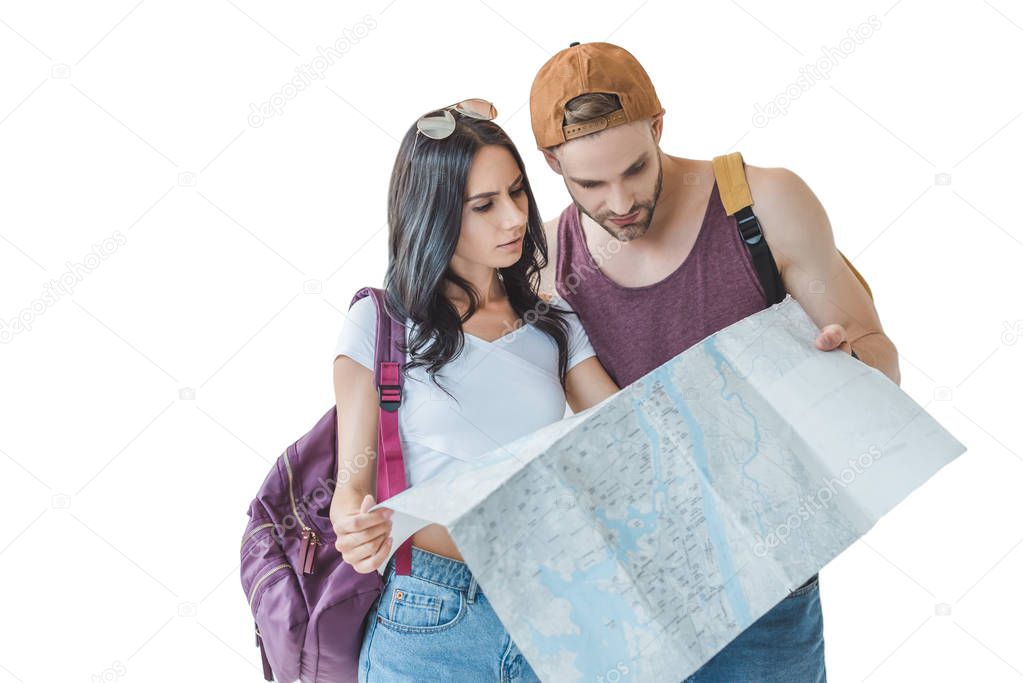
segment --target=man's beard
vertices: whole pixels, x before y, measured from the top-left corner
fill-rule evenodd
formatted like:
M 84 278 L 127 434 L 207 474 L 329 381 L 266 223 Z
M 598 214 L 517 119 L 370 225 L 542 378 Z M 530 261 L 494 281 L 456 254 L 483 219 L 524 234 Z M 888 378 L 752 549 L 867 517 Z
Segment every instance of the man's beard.
M 662 189 L 663 167 L 658 154 L 658 174 L 652 199 L 647 202 L 637 202 L 625 215 L 639 211 L 639 215 L 635 222 L 624 226 L 619 226 L 607 220 L 615 214 L 607 213 L 595 217 L 581 205 L 576 202 L 579 209 L 610 234 L 618 241 L 623 243 L 632 241 L 644 235 L 650 227 L 655 207 Z

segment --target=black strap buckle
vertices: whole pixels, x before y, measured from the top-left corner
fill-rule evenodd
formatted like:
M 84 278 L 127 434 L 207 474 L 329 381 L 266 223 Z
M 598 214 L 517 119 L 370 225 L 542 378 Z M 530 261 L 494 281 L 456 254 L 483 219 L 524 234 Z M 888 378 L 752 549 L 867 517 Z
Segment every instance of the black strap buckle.
M 750 207 L 747 206 L 736 212 L 738 228 L 742 237 L 747 244 L 754 245 L 760 242 L 763 235 L 761 227 L 757 218 Z
M 382 384 L 378 386 L 379 404 L 381 408 L 389 412 L 393 412 L 397 410 L 401 402 L 401 386 L 396 384 Z

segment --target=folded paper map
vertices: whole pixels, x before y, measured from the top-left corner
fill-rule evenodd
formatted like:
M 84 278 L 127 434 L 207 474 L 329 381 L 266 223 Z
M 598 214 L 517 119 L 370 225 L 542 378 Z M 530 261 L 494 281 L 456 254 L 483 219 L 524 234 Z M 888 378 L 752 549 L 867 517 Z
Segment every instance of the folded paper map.
M 819 330 L 795 299 L 789 298 L 713 334 L 595 406 L 532 433 L 376 505 L 393 509 L 393 549 L 430 522 L 445 526 L 508 632 L 541 680 L 560 683 L 628 680 L 678 683 L 871 528 L 879 518 L 966 448 L 884 374 L 839 351 L 823 352 L 813 346 Z

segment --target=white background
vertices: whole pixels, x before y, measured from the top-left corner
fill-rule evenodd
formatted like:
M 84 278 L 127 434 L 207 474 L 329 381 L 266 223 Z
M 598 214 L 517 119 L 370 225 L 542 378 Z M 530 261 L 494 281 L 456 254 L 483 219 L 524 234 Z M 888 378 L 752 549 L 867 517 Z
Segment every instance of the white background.
M 808 183 L 827 209 L 839 246 L 870 280 L 884 325 L 900 351 L 904 389 L 970 448 L 821 573 L 830 681 L 1009 680 L 1023 679 L 1020 628 L 1023 516 L 1019 380 L 1023 361 L 1023 220 L 1019 205 L 1023 91 L 1015 85 L 1023 58 L 1023 7 L 1007 0 L 929 3 L 913 0 L 847 3 L 689 2 L 413 2 L 278 3 L 241 1 L 2 3 L 0 9 L 0 370 L 0 681 L 259 681 L 262 676 L 236 554 L 248 504 L 276 456 L 330 406 L 332 348 L 351 295 L 362 285 L 380 285 L 385 265 L 385 197 L 398 139 L 422 112 L 472 95 L 491 99 L 524 157 L 544 219 L 560 213 L 569 197 L 532 142 L 527 101 L 533 74 L 549 56 L 572 41 L 610 40 L 632 51 L 648 69 L 667 112 L 662 147 L 669 154 L 704 159 L 738 149 L 750 165 L 790 167 Z M 273 98 L 325 48 L 347 35 L 351 45 L 307 88 L 284 97 L 279 112 L 252 126 L 249 109 Z M 828 52 L 831 74 L 792 91 L 785 114 L 754 123 L 755 108 L 776 100 Z M 47 282 L 67 277 L 73 286 L 53 302 L 41 300 Z M 30 321 L 30 330 L 10 331 L 19 315 Z

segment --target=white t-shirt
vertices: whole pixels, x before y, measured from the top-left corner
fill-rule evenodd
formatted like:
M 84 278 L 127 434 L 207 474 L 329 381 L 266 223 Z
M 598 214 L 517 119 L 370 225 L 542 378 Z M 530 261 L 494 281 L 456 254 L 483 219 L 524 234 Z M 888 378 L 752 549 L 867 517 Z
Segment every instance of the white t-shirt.
M 530 324 L 523 325 L 492 342 L 466 333 L 463 350 L 437 373 L 438 382 L 458 400 L 450 397 L 433 383 L 424 367 L 412 368 L 404 384 L 398 422 L 408 487 L 434 476 L 457 461 L 469 461 L 562 418 L 566 415 L 566 399 L 557 376 L 557 345 L 550 336 Z M 377 307 L 367 295 L 352 305 L 339 333 L 334 356 L 345 355 L 373 371 Z M 569 330 L 568 369 L 595 354 L 576 314 L 565 315 Z M 564 310 L 573 310 L 565 300 L 555 295 L 551 303 Z

